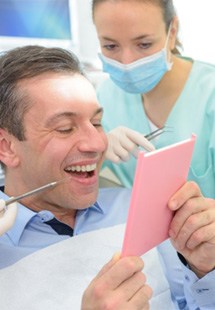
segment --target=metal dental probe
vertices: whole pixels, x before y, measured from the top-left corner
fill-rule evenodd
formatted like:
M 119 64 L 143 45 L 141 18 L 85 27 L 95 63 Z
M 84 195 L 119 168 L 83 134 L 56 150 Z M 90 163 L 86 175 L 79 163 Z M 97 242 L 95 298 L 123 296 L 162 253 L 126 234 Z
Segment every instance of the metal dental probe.
M 70 176 L 69 178 L 65 178 L 61 180 L 57 181 L 51 182 L 45 185 L 28 192 L 25 193 L 15 197 L 12 197 L 5 201 L 5 210 L 7 206 L 12 203 L 20 200 L 26 197 L 28 197 L 32 195 L 36 194 L 50 188 L 55 187 L 55 186 L 68 181 L 70 180 Z

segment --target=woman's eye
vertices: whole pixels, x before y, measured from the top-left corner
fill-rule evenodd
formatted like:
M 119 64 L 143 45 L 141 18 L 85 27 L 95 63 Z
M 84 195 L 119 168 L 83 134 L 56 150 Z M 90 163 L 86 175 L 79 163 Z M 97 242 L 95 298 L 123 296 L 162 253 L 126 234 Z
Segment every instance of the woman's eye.
M 107 45 L 103 45 L 103 48 L 107 50 L 113 50 L 116 46 L 116 44 L 105 44 Z
M 150 43 L 141 43 L 137 45 L 142 49 L 146 49 L 150 48 L 152 44 Z

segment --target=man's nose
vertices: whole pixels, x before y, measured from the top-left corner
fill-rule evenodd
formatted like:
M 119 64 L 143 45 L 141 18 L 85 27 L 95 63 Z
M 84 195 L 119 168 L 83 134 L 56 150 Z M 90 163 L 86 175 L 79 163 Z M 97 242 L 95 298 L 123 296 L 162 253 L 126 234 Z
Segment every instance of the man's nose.
M 103 152 L 106 150 L 107 146 L 107 138 L 102 128 L 98 128 L 93 126 L 93 125 L 91 126 L 90 126 L 84 130 L 83 130 L 79 140 L 78 145 L 79 151 L 84 152 Z

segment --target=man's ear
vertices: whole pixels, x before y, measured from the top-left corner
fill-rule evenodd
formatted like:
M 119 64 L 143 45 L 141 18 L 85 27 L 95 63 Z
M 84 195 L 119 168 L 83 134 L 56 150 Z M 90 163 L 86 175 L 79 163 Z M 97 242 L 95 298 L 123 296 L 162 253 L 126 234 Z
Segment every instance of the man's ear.
M 19 163 L 20 161 L 18 156 L 16 152 L 15 144 L 15 140 L 16 138 L 5 130 L 1 128 L 0 129 L 0 161 L 6 165 L 8 167 L 16 167 Z

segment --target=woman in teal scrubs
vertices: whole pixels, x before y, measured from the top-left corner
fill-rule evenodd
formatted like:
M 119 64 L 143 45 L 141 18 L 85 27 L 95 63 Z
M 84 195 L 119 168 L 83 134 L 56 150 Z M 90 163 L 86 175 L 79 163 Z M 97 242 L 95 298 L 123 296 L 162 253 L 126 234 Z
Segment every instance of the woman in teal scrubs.
M 108 132 L 109 140 L 113 144 L 125 129 L 118 126 L 124 126 L 143 134 L 146 134 L 155 129 L 167 125 L 172 128 L 172 132 L 167 132 L 156 138 L 152 143 L 158 148 L 189 138 L 193 132 L 197 135 L 197 140 L 189 174 L 189 179 L 197 182 L 205 196 L 215 198 L 215 119 L 215 66 L 188 58 L 181 57 L 179 53 L 180 45 L 177 35 L 178 29 L 178 21 L 172 1 L 156 0 L 134 0 L 130 1 L 114 0 L 93 0 L 93 17 L 101 47 L 100 57 L 105 72 L 109 73 L 110 78 L 103 82 L 98 89 L 99 100 L 105 111 L 103 123 L 105 131 Z M 112 170 L 124 186 L 131 188 L 135 172 L 136 160 L 132 155 L 128 162 L 123 162 L 119 154 L 119 164 L 108 161 L 104 164 Z M 122 141 L 122 147 L 128 152 L 132 152 Z

